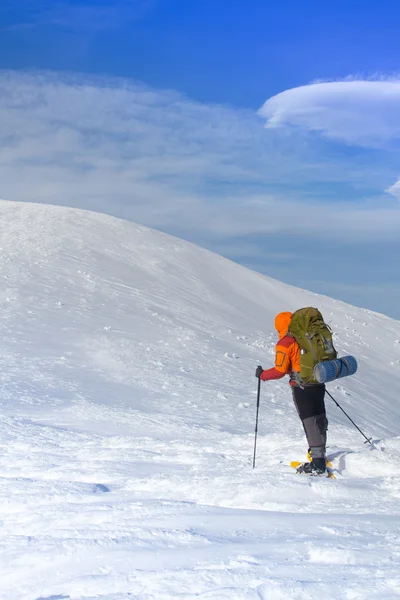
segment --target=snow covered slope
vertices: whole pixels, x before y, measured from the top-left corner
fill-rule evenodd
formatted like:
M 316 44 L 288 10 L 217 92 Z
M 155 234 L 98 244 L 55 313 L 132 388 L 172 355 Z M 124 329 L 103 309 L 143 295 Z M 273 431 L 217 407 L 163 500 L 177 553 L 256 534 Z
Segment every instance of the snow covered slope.
M 400 323 L 381 315 L 282 284 L 176 238 L 103 215 L 51 206 L 0 202 L 1 343 L 0 488 L 2 539 L 0 561 L 0 598 L 5 600 L 106 599 L 295 599 L 393 599 L 400 595 L 400 478 Z M 328 398 L 329 446 L 338 480 L 296 477 L 288 461 L 303 458 L 307 447 L 285 381 L 262 384 L 257 469 L 251 470 L 256 393 L 255 366 L 272 366 L 276 336 L 272 326 L 275 313 L 308 305 L 318 306 L 335 332 L 335 345 L 341 354 L 353 353 L 359 360 L 359 374 L 328 386 L 331 393 L 376 443 L 372 450 Z

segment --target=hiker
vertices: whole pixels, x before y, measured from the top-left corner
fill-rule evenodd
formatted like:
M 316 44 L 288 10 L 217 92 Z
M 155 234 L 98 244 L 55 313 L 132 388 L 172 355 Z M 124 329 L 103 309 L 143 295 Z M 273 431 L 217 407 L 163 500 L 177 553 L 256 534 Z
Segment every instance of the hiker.
M 291 312 L 282 312 L 275 317 L 275 326 L 279 335 L 279 340 L 276 345 L 275 367 L 265 370 L 258 366 L 256 372 L 256 377 L 263 381 L 279 379 L 287 375 L 291 376 L 289 382 L 292 389 L 293 399 L 299 416 L 302 422 L 308 443 L 311 461 L 302 465 L 302 472 L 309 474 L 323 474 L 326 470 L 326 445 L 328 420 L 326 414 L 324 398 L 325 394 L 325 385 L 317 383 L 303 383 L 300 377 L 300 347 L 293 336 L 287 333 L 293 316 Z

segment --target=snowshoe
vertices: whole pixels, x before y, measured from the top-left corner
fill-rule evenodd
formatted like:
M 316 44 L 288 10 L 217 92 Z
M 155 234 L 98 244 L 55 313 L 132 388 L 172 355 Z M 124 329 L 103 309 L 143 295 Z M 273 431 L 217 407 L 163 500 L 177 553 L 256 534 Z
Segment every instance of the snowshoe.
M 306 462 L 300 465 L 296 470 L 300 473 L 304 473 L 310 475 L 320 475 L 325 474 L 327 470 L 325 458 L 313 458 L 310 462 Z
M 330 478 L 337 479 L 331 470 L 331 463 L 322 458 L 318 459 L 313 459 L 309 462 L 303 463 L 296 461 L 291 462 L 290 465 L 295 469 L 298 474 L 302 474 L 312 476 L 326 476 Z

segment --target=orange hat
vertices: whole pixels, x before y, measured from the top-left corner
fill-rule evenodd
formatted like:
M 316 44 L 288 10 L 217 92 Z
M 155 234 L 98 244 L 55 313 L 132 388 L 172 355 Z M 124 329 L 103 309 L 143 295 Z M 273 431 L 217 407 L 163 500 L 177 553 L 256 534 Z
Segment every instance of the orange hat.
M 292 312 L 281 312 L 276 316 L 274 325 L 279 334 L 280 338 L 284 337 L 287 333 L 291 320 L 292 316 Z

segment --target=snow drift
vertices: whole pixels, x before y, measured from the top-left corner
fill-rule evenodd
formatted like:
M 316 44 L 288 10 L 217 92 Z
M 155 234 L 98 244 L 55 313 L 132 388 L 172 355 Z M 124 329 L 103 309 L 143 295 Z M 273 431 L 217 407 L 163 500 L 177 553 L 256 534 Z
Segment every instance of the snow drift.
M 1 345 L 0 490 L 3 532 L 0 574 L 0 597 L 8 600 L 81 599 L 256 598 L 267 599 L 394 598 L 400 585 L 399 460 L 400 323 L 387 317 L 280 283 L 176 238 L 107 216 L 60 207 L 0 202 Z M 328 399 L 329 450 L 338 477 L 336 481 L 295 476 L 288 461 L 303 458 L 307 447 L 284 381 L 262 385 L 258 469 L 251 469 L 255 408 L 255 365 L 271 366 L 274 356 L 273 320 L 277 312 L 309 305 L 318 307 L 335 333 L 335 345 L 341 355 L 355 354 L 360 368 L 354 377 L 331 383 L 328 389 L 375 442 L 375 449 L 367 448 L 359 434 Z

